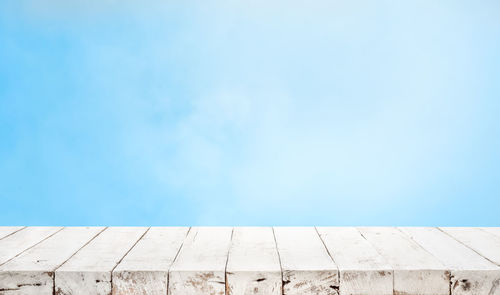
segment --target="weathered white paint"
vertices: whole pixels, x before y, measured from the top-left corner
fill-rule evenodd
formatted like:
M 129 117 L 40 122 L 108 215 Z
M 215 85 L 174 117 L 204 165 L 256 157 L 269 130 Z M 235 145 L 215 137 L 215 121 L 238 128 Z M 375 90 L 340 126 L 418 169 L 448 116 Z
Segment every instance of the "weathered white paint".
M 16 232 L 26 227 L 18 226 L 1 226 L 0 229 L 0 239 L 1 239 Z
M 60 267 L 55 271 L 55 290 L 57 295 L 106 295 L 110 294 L 112 289 L 111 282 L 111 275 L 112 271 L 126 254 L 142 236 L 146 232 L 148 228 L 131 227 L 112 227 L 105 230 Z
M 65 228 L 11 260 L 0 267 L 0 294 L 5 295 L 52 295 L 53 289 L 54 270 L 76 253 L 79 249 L 103 230 L 105 228 L 99 227 L 73 227 L 69 228 Z
M 231 242 L 232 228 L 226 227 L 192 227 L 182 247 L 169 272 L 169 295 L 225 295 L 225 268 L 229 247 Z
M 7 261 L 0 265 L 0 295 L 19 295 L 106 294 L 123 295 L 128 294 L 196 295 L 200 294 L 229 295 L 263 294 L 267 295 L 290 294 L 316 295 L 321 294 L 360 295 L 418 294 L 447 295 L 500 295 L 500 238 L 497 228 L 316 228 L 234 228 L 183 228 L 152 228 L 147 232 L 148 228 L 49 228 L 33 227 L 22 228 L 2 227 L 0 231 L 0 257 L 6 257 Z
M 388 262 L 394 270 L 394 294 L 417 295 L 449 295 L 449 273 L 445 266 L 411 239 L 396 228 L 363 227 L 358 228 L 362 234 Z
M 487 232 L 478 228 L 450 227 L 442 227 L 440 229 L 451 236 L 477 252 L 484 257 L 488 259 L 494 263 L 500 266 L 500 238 L 493 233 Z
M 113 289 L 112 291 L 114 295 L 132 295 L 136 294 L 153 295 L 166 295 L 168 284 L 168 272 L 189 230 L 189 227 L 152 227 L 124 258 L 113 271 Z
M 311 227 L 274 227 L 274 232 L 283 274 L 283 295 L 300 295 L 304 294 L 319 295 L 329 295 L 338 294 L 339 283 L 338 278 L 338 268 L 330 257 L 315 228 Z
M 360 232 L 354 227 L 318 227 L 317 230 L 338 267 L 340 272 L 340 295 L 393 295 L 393 272 L 391 267 L 386 261 L 365 238 L 361 236 Z
M 278 295 L 282 294 L 282 279 L 280 262 L 272 228 L 266 227 L 239 227 L 234 229 L 232 243 L 228 258 L 227 269 L 227 295 L 248 295 L 252 294 L 267 295 Z
M 481 229 L 488 232 L 493 234 L 499 237 L 500 237 L 500 227 L 481 227 L 483 228 L 479 228 Z
M 496 288 L 500 281 L 500 268 L 484 258 L 472 250 L 436 228 L 410 227 L 404 227 L 399 229 L 407 234 L 427 251 L 439 259 L 451 272 L 451 294 L 461 295 L 470 294 L 479 295 L 483 294 L 494 295 L 500 295 L 500 288 Z
M 62 229 L 62 227 L 29 227 L 6 237 L 0 240 L 0 265 L 15 257 L 17 255 L 21 253 L 25 250 L 35 245 L 58 231 Z

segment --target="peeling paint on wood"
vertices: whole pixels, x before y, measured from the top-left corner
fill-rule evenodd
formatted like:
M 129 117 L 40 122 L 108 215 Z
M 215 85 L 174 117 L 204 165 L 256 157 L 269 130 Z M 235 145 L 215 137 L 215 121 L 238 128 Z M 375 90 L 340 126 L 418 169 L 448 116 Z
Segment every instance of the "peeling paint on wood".
M 440 229 L 460 242 L 464 244 L 495 264 L 500 266 L 500 237 L 492 233 L 483 230 L 478 228 L 468 228 L 458 227 L 454 228 L 446 227 L 440 228 Z
M 232 244 L 228 259 L 227 268 L 227 295 L 249 295 L 253 294 L 266 295 L 278 295 L 282 294 L 282 278 L 280 262 L 273 233 L 272 228 L 254 227 L 240 227 L 234 229 Z
M 338 294 L 339 285 L 338 270 L 336 265 L 329 255 L 315 228 L 311 227 L 275 227 L 274 231 L 283 274 L 283 295 L 299 295 L 303 294 L 320 295 L 331 295 Z
M 394 270 L 394 294 L 417 295 L 449 295 L 450 283 L 450 273 L 442 263 L 403 233 L 395 228 L 387 228 L 368 227 L 359 229 L 361 233 L 387 261 L 391 265 Z
M 484 258 L 466 246 L 436 228 L 406 227 L 404 228 L 399 228 L 409 236 L 426 250 L 440 260 L 447 268 L 451 273 L 450 277 L 451 291 L 451 295 L 482 295 L 480 294 L 496 295 L 500 294 L 500 288 L 495 287 L 500 280 L 500 268 Z
M 276 295 L 392 295 L 500 295 L 500 238 L 497 228 L 364 228 L 343 227 L 293 228 L 248 227 L 226 228 L 214 227 L 190 228 L 116 228 L 90 227 L 44 228 L 0 227 L 0 256 L 7 260 L 0 265 L 0 295 L 128 295 L 132 294 L 173 295 L 245 295 L 249 294 Z
M 113 270 L 113 295 L 131 295 L 135 294 L 154 295 L 163 295 L 167 294 L 168 282 L 168 272 L 190 228 L 172 227 L 152 227 L 144 236 L 124 258 L 117 267 Z
M 105 228 L 91 227 L 73 227 L 69 228 L 65 228 L 1 266 L 0 269 L 0 294 L 18 295 L 52 295 L 54 287 L 54 273 L 55 269 L 67 260 L 79 250 L 84 245 L 102 231 Z
M 105 230 L 60 267 L 56 270 L 55 283 L 55 291 L 56 295 L 110 295 L 112 290 L 111 277 L 112 271 L 129 250 L 134 246 L 145 232 L 148 228 L 126 227 L 113 227 Z
M 317 230 L 338 267 L 340 274 L 340 294 L 361 295 L 393 295 L 393 273 L 392 268 L 380 254 L 376 250 L 360 233 L 356 228 L 350 227 L 318 227 Z
M 225 295 L 225 267 L 227 260 L 227 255 L 231 241 L 232 228 L 221 227 L 217 228 L 200 227 L 191 229 L 178 255 L 173 264 L 169 273 L 169 294 L 172 295 L 203 295 L 207 294 L 214 295 Z

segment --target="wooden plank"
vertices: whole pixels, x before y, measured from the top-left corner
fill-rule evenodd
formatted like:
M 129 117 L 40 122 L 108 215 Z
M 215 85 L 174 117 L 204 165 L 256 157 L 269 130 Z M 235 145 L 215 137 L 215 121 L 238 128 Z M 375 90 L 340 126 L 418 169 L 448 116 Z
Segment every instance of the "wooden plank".
M 494 263 L 500 266 L 500 237 L 493 234 L 477 228 L 451 227 L 442 227 L 441 230 L 443 231 L 472 249 L 484 257 L 488 259 Z
M 338 276 L 338 268 L 328 253 L 317 232 L 314 227 L 275 227 L 274 232 L 283 275 L 283 295 L 298 295 L 309 294 L 313 295 L 328 294 L 338 294 L 339 283 Z
M 464 294 L 493 294 L 500 279 L 500 268 L 487 260 L 472 250 L 436 228 L 422 227 L 404 227 L 399 229 L 407 234 L 422 247 L 441 261 L 451 272 L 450 281 L 451 279 L 451 294 L 461 295 Z
M 182 247 L 169 272 L 169 295 L 195 295 L 202 294 L 225 295 L 225 267 L 227 260 L 227 255 L 231 241 L 232 228 L 226 227 L 193 227 L 190 231 Z
M 376 250 L 360 233 L 355 227 L 318 227 L 317 230 L 326 247 L 338 266 L 340 274 L 340 294 L 363 295 L 393 295 L 393 273 L 392 268 L 380 254 Z
M 103 228 L 95 227 L 72 227 L 63 229 L 52 236 L 21 254 L 0 267 L 0 290 L 0 294 L 19 295 L 53 295 L 54 272 L 56 268 L 66 261 L 84 245 L 103 230 Z
M 58 231 L 62 229 L 62 227 L 29 227 L 6 237 L 0 241 L 0 265 L 6 262 L 22 252 L 40 242 Z
M 394 295 L 402 294 L 409 295 L 413 294 L 426 295 L 449 295 L 449 272 L 444 265 L 433 256 L 396 228 L 363 227 L 358 228 L 362 234 L 388 262 L 392 267 L 394 271 Z
M 500 227 L 482 227 L 481 229 L 488 232 L 493 234 L 499 237 L 500 237 Z
M 119 295 L 139 294 L 160 295 L 166 295 L 168 286 L 168 272 L 189 230 L 189 227 L 152 227 L 136 245 L 125 257 L 114 270 L 112 275 L 113 279 L 113 295 Z
M 111 275 L 113 270 L 130 249 L 135 245 L 148 228 L 134 227 L 112 227 L 105 230 L 60 267 L 55 271 L 55 290 L 57 295 L 108 295 L 112 292 Z
M 0 239 L 4 239 L 3 238 L 12 234 L 26 227 L 18 226 L 3 226 L 1 227 L 0 228 Z
M 229 254 L 227 266 L 227 295 L 247 295 L 251 294 L 274 295 L 278 295 L 282 294 L 282 278 L 279 255 L 277 251 L 272 228 L 256 227 L 240 227 L 234 229 L 232 245 Z

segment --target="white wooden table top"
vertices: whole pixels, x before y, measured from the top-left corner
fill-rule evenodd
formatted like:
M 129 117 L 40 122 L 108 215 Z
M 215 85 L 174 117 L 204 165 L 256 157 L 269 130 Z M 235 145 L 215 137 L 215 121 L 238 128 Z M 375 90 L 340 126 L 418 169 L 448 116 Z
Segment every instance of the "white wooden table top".
M 471 294 L 500 295 L 500 228 L 354 227 L 151 227 L 0 227 L 0 294 L 101 295 L 113 294 L 236 295 L 256 294 L 269 295 L 345 294 L 362 295 L 427 295 Z

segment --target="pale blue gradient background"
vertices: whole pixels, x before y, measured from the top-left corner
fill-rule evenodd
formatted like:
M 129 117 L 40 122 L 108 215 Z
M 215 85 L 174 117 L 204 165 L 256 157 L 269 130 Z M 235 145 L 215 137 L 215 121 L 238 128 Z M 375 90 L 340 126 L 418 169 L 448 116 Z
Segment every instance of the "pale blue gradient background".
M 289 1 L 130 1 L 2 0 L 0 6 L 0 224 L 55 225 L 481 225 L 500 226 L 500 0 L 471 1 L 449 0 L 369 1 L 347 0 Z

